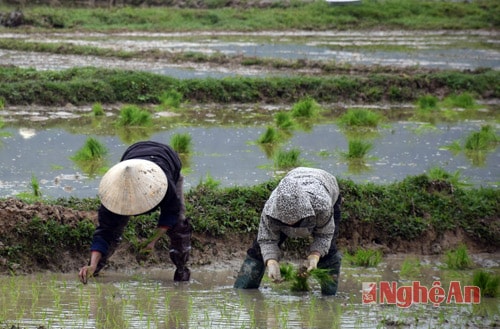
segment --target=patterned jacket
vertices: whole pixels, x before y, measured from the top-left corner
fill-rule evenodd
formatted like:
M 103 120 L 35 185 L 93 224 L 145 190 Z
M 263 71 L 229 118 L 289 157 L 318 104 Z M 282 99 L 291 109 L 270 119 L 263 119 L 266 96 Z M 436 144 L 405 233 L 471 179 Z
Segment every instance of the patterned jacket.
M 335 228 L 333 207 L 339 196 L 339 189 L 336 178 L 324 170 L 312 168 L 299 167 L 292 170 L 282 179 L 265 204 L 261 216 L 257 239 L 260 246 L 264 262 L 270 259 L 279 260 L 281 253 L 278 244 L 281 232 L 289 237 L 303 237 L 312 236 L 313 240 L 308 251 L 318 251 L 323 257 L 327 254 L 334 235 Z

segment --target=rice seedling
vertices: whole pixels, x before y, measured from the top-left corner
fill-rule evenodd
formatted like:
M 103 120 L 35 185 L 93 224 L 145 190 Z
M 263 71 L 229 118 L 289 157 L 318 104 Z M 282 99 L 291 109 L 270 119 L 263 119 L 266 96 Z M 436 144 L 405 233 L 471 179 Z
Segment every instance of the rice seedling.
M 275 168 L 280 169 L 288 169 L 300 166 L 301 165 L 300 154 L 300 150 L 296 149 L 292 149 L 287 151 L 285 150 L 278 150 L 274 156 L 274 164 Z
M 108 153 L 106 146 L 96 139 L 92 137 L 88 137 L 83 146 L 79 149 L 71 159 L 75 161 L 80 162 L 94 161 L 103 160 Z
M 474 132 L 467 136 L 464 146 L 465 150 L 470 151 L 484 151 L 489 150 L 496 147 L 500 140 L 490 125 L 485 125 L 487 126 L 482 126 L 480 132 Z
M 369 151 L 373 148 L 373 144 L 372 143 L 363 141 L 363 140 L 356 139 L 354 140 L 350 140 L 348 143 L 348 152 L 345 152 L 341 153 L 344 159 L 349 160 L 359 160 L 364 159 Z
M 274 144 L 278 142 L 279 140 L 279 134 L 275 128 L 273 127 L 267 127 L 266 131 L 258 138 L 257 142 L 260 144 Z
M 34 195 L 36 198 L 40 198 L 42 195 L 40 188 L 40 185 L 38 180 L 34 174 L 32 174 L 31 179 L 30 185 L 31 185 L 33 197 Z
M 449 269 L 453 269 L 458 270 L 466 269 L 472 267 L 473 263 L 469 255 L 467 247 L 461 243 L 457 248 L 450 250 L 445 253 L 445 263 Z
M 427 112 L 432 112 L 439 111 L 439 109 L 438 104 L 439 100 L 436 96 L 430 95 L 426 95 L 419 97 L 417 100 L 417 109 L 418 111 Z
M 94 103 L 92 106 L 92 113 L 95 117 L 104 116 L 105 113 L 103 107 L 101 103 Z
M 135 105 L 126 105 L 121 108 L 118 121 L 115 123 L 119 126 L 150 126 L 152 123 L 152 119 L 151 114 L 147 111 L 142 109 Z
M 449 108 L 453 108 L 472 109 L 477 108 L 477 104 L 472 94 L 471 94 L 467 92 L 456 95 L 452 95 L 448 96 L 443 100 L 442 105 L 445 107 Z
M 500 296 L 500 276 L 492 274 L 483 270 L 480 270 L 475 272 L 474 271 L 472 285 L 479 287 L 481 292 L 481 296 L 486 297 L 490 297 L 495 298 Z
M 376 128 L 382 120 L 382 116 L 377 113 L 367 109 L 350 109 L 345 113 L 339 117 L 338 121 L 339 125 L 344 127 L 355 128 L 362 128 L 360 127 L 369 128 Z
M 403 278 L 412 278 L 417 277 L 420 273 L 421 265 L 419 260 L 415 258 L 405 258 L 402 264 L 401 263 L 400 276 Z
M 319 105 L 312 97 L 307 97 L 295 103 L 292 107 L 291 112 L 292 117 L 297 118 L 314 118 L 319 114 L 322 109 Z
M 284 264 L 280 264 L 280 272 L 283 282 L 291 282 L 290 289 L 291 291 L 298 292 L 310 291 L 311 289 L 309 280 L 312 279 L 316 280 L 320 285 L 326 284 L 330 284 L 333 280 L 332 276 L 329 274 L 329 270 L 327 269 L 316 268 L 308 272 L 306 268 L 302 266 L 297 271 L 292 264 L 286 263 Z
M 274 120 L 277 128 L 281 130 L 286 131 L 292 130 L 295 126 L 295 124 L 290 114 L 286 112 L 279 112 L 274 115 Z
M 375 267 L 381 262 L 382 258 L 382 252 L 379 250 L 375 250 L 358 248 L 354 254 L 346 253 L 345 255 L 346 261 L 352 264 L 357 266 L 370 267 Z
M 178 109 L 182 101 L 183 95 L 179 92 L 175 90 L 170 90 L 161 94 L 159 98 L 160 101 L 160 105 L 161 109 Z
M 190 134 L 188 133 L 175 133 L 170 140 L 170 144 L 175 151 L 180 154 L 187 154 L 191 153 L 192 147 L 192 138 Z

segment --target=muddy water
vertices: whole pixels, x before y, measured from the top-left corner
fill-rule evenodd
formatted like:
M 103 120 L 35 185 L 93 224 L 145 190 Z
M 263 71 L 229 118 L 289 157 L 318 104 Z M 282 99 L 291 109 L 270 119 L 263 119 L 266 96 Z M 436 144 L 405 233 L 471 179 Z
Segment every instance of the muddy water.
M 362 268 L 343 265 L 339 292 L 336 297 L 321 296 L 317 282 L 310 280 L 311 292 L 291 292 L 288 283 L 274 284 L 265 279 L 258 290 L 236 290 L 232 288 L 238 262 L 223 265 L 219 268 L 212 266 L 193 268 L 192 281 L 174 284 L 171 264 L 166 265 L 167 269 L 129 271 L 124 273 L 107 272 L 87 285 L 80 284 L 76 279 L 76 274 L 38 274 L 30 276 L 0 277 L 0 324 L 14 324 L 23 328 L 33 328 L 41 326 L 48 328 L 283 328 L 379 328 L 393 325 L 414 328 L 483 328 L 500 324 L 500 304 L 498 298 L 483 298 L 476 304 L 459 303 L 454 299 L 435 306 L 428 302 L 415 303 L 405 309 L 377 299 L 376 304 L 363 304 L 361 291 L 364 282 L 387 282 L 397 282 L 397 287 L 410 285 L 415 281 L 419 281 L 421 286 L 431 287 L 433 282 L 440 281 L 448 293 L 449 281 L 459 281 L 463 286 L 471 284 L 471 271 L 453 271 L 443 270 L 438 258 L 420 257 L 420 265 L 412 277 L 400 276 L 401 264 L 412 255 L 399 256 L 388 256 L 375 268 Z M 494 273 L 499 273 L 500 260 L 498 255 L 475 255 L 477 264 Z M 291 261 L 294 266 L 299 263 Z

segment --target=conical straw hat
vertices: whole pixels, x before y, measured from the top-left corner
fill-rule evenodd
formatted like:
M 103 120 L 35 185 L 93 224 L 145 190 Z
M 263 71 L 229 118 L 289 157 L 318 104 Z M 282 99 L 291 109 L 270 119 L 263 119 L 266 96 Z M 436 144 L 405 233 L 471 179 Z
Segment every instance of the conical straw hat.
M 144 213 L 152 209 L 158 205 L 164 197 L 168 188 L 168 181 L 166 176 L 162 169 L 156 164 L 150 161 L 138 159 L 131 159 L 120 162 L 109 169 L 103 177 L 99 185 L 98 193 L 102 203 L 106 208 L 114 213 L 122 215 L 135 215 Z

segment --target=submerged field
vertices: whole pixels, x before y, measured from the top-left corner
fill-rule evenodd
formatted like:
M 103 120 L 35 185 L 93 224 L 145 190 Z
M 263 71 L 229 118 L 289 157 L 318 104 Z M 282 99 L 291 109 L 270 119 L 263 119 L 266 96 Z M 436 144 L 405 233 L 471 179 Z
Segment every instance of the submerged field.
M 240 2 L 232 7 L 219 0 L 198 3 L 169 1 L 171 7 L 107 6 L 70 8 L 63 6 L 21 6 L 24 22 L 16 27 L 0 27 L 0 285 L 0 328 L 365 328 L 474 328 L 497 327 L 500 323 L 499 297 L 483 296 L 478 304 L 454 298 L 434 306 L 429 300 L 402 307 L 379 300 L 373 304 L 363 304 L 364 283 L 396 282 L 398 286 L 441 284 L 448 294 L 450 281 L 470 286 L 477 271 L 500 275 L 500 213 L 498 131 L 500 92 L 499 4 L 494 1 L 455 2 L 441 1 L 367 1 L 355 6 L 329 6 L 324 2 Z M 257 227 L 259 214 L 279 175 L 288 169 L 275 161 L 276 152 L 299 149 L 301 164 L 323 167 L 338 176 L 345 199 L 339 244 L 344 256 L 338 297 L 321 297 L 315 283 L 311 292 L 292 293 L 287 284 L 277 285 L 265 280 L 259 290 L 239 291 L 232 288 L 234 278 Z M 195 228 L 190 264 L 194 273 L 190 283 L 174 284 L 167 239 L 160 240 L 152 258 L 138 263 L 135 246 L 155 228 L 155 216 L 139 216 L 128 226 L 123 243 L 102 275 L 85 286 L 77 281 L 76 272 L 87 260 L 90 240 L 96 223 L 96 183 L 126 145 L 142 139 L 168 140 L 185 132 L 193 138 L 192 152 L 184 155 L 187 207 Z M 304 99 L 313 100 L 323 109 L 315 117 L 296 117 L 278 142 L 262 145 L 257 142 L 271 127 L 283 133 L 277 113 L 291 114 Z M 101 163 L 74 163 L 71 159 L 90 137 L 102 143 L 109 152 Z M 383 116 L 383 120 L 369 128 L 346 127 L 342 115 L 361 108 Z M 151 114 L 151 125 L 118 126 L 124 106 L 134 106 Z M 305 240 L 287 242 L 285 260 L 299 265 Z M 359 251 L 380 253 L 380 261 L 369 266 L 355 265 L 352 257 Z M 470 262 L 463 268 L 453 268 L 449 255 L 465 245 Z M 352 140 L 371 150 L 363 157 L 349 160 Z M 467 140 L 482 141 L 481 129 L 489 138 L 485 149 L 465 150 Z M 17 10 L 2 3 L 0 14 Z

